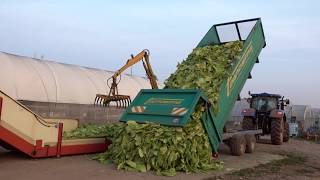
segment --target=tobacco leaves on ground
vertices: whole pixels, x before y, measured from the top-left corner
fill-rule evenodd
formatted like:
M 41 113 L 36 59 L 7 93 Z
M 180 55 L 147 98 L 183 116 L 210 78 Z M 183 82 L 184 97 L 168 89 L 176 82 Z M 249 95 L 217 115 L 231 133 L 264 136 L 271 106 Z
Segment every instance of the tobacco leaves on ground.
M 145 172 L 151 170 L 156 171 L 158 175 L 172 176 L 176 174 L 177 171 L 192 172 L 203 172 L 208 170 L 221 168 L 221 163 L 212 161 L 212 153 L 208 138 L 203 129 L 200 121 L 200 117 L 203 110 L 200 105 L 197 110 L 193 113 L 189 123 L 183 128 L 170 127 L 152 123 L 138 124 L 133 121 L 128 121 L 126 127 L 122 129 L 119 135 L 113 142 L 108 151 L 99 155 L 95 158 L 101 162 L 106 162 L 110 161 L 118 165 L 118 169 L 133 170 L 141 172 Z
M 176 175 L 177 171 L 190 172 L 204 172 L 209 170 L 222 168 L 222 163 L 212 161 L 212 150 L 207 136 L 201 124 L 200 117 L 204 110 L 201 104 L 199 104 L 193 114 L 186 126 L 182 128 L 170 127 L 152 123 L 138 124 L 133 121 L 129 121 L 125 124 L 112 125 L 108 124 L 103 126 L 89 125 L 85 127 L 81 127 L 69 133 L 65 133 L 65 137 L 69 138 L 82 137 L 99 137 L 104 136 L 112 139 L 112 144 L 106 152 L 98 155 L 94 158 L 102 163 L 113 162 L 118 166 L 118 169 L 130 170 L 144 172 L 151 170 L 156 171 L 158 175 L 172 176 Z M 228 75 L 230 67 L 240 53 L 242 46 L 242 42 L 233 42 L 221 45 L 209 46 L 194 49 L 192 53 L 180 64 L 178 64 L 177 69 L 165 82 L 166 88 L 202 89 L 208 97 L 214 108 L 215 112 L 218 112 L 217 104 L 219 100 L 219 92 L 221 84 Z

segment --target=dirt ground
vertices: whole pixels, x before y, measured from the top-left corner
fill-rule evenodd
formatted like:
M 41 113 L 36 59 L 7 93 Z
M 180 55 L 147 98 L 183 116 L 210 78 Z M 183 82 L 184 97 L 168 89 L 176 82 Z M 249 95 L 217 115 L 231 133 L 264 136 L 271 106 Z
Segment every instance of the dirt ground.
M 219 159 L 224 162 L 225 166 L 224 170 L 214 171 L 204 174 L 189 174 L 181 173 L 174 177 L 167 177 L 157 176 L 151 172 L 146 173 L 126 172 L 121 170 L 117 170 L 114 165 L 104 165 L 90 159 L 91 155 L 71 156 L 59 158 L 38 159 L 38 160 L 31 159 L 24 155 L 16 152 L 8 152 L 0 149 L 0 179 L 10 180 L 12 179 L 17 180 L 22 179 L 26 180 L 31 179 L 45 179 L 49 180 L 78 179 L 104 179 L 102 180 L 110 179 L 123 180 L 128 179 L 132 180 L 149 179 L 181 179 L 185 180 L 198 179 L 208 180 L 223 179 L 257 179 L 261 180 L 268 179 L 320 179 L 320 144 L 315 143 L 302 140 L 291 140 L 283 145 L 279 146 L 271 145 L 269 140 L 263 139 L 257 145 L 257 149 L 253 154 L 249 154 L 239 157 L 229 155 L 229 149 L 225 146 L 221 147 Z
M 229 180 L 244 179 L 253 180 L 257 179 L 262 180 L 276 179 L 291 180 L 310 180 L 308 179 L 320 180 L 320 142 L 316 143 L 311 141 L 307 141 L 302 139 L 290 139 L 289 142 L 279 146 L 271 145 L 270 140 L 266 139 L 262 139 L 258 145 L 257 152 L 263 152 L 281 155 L 285 158 L 279 160 L 275 160 L 265 164 L 261 164 L 252 168 L 245 168 L 238 171 L 235 171 L 218 176 L 213 176 L 209 178 L 205 178 L 205 180 L 211 180 L 222 179 Z

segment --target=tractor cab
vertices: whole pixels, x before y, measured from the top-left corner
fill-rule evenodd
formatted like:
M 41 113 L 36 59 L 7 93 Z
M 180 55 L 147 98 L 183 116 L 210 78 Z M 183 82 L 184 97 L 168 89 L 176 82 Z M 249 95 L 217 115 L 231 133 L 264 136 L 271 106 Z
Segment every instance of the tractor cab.
M 261 93 L 259 94 L 251 94 L 250 107 L 251 108 L 255 109 L 258 112 L 264 112 L 264 113 L 272 111 L 274 109 L 279 109 L 281 105 L 279 104 L 281 104 L 279 100 L 280 100 L 281 96 L 277 94 Z
M 288 103 L 289 105 L 289 99 L 284 100 L 284 96 L 282 96 L 278 94 L 271 94 L 267 93 L 251 94 L 249 91 L 249 95 L 251 95 L 251 97 L 249 100 L 250 104 L 250 108 L 254 109 L 259 112 L 269 112 L 275 109 L 282 110 L 284 110 L 284 108 Z

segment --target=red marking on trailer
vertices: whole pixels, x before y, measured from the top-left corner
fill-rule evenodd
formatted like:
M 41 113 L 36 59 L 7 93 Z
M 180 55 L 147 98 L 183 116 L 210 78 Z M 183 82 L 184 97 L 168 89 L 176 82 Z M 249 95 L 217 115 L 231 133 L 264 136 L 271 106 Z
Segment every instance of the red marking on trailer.
M 188 110 L 189 109 L 183 108 L 173 108 L 171 114 L 172 115 L 181 115 L 179 116 L 186 114 Z
M 137 113 L 141 113 L 145 111 L 146 107 L 147 106 L 133 106 L 131 110 L 133 112 Z

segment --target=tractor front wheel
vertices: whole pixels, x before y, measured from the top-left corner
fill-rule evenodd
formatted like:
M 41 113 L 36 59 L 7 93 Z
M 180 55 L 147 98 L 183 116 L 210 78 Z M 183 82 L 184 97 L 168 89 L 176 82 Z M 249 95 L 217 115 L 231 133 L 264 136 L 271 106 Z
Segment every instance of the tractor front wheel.
M 283 142 L 284 126 L 283 120 L 282 118 L 280 119 L 272 119 L 271 122 L 271 140 L 272 144 L 277 145 L 281 145 Z

